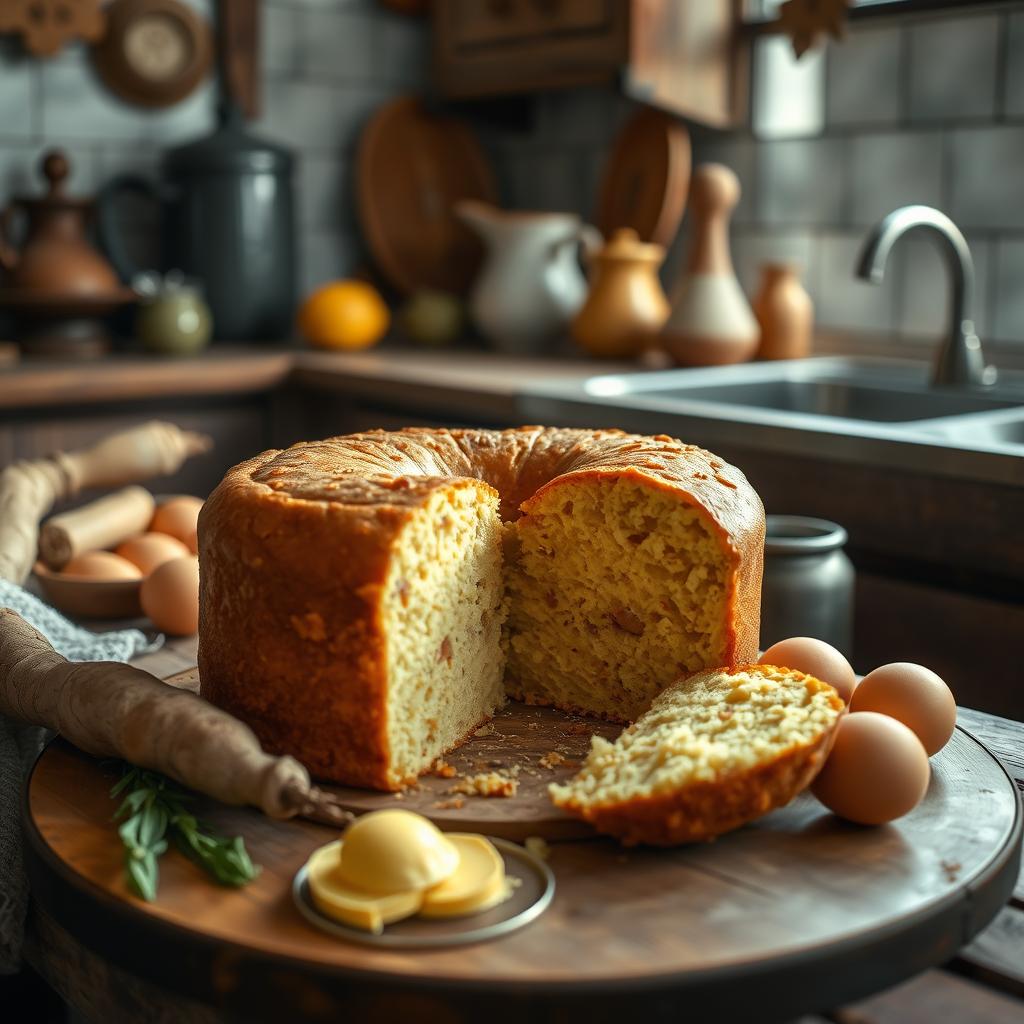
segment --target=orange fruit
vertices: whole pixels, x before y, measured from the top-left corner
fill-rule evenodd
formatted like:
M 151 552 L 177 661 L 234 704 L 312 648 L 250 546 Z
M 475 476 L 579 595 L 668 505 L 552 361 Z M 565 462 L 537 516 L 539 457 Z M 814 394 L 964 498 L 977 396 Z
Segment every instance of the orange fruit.
M 340 280 L 324 285 L 310 294 L 301 307 L 298 318 L 298 326 L 301 333 L 310 344 L 322 348 L 354 351 L 372 346 L 385 334 L 390 322 L 390 314 L 381 296 L 373 286 L 358 280 Z

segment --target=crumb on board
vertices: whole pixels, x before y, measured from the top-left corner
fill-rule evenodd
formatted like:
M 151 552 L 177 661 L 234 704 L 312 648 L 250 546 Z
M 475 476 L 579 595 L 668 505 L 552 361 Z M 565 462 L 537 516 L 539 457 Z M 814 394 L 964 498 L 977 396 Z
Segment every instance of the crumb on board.
M 527 723 L 527 728 L 530 730 L 536 730 L 540 728 L 540 723 L 533 721 Z
M 433 804 L 433 807 L 437 809 L 460 809 L 464 806 L 465 802 L 462 797 L 455 797 L 450 799 L 438 801 Z
M 570 735 L 581 735 L 593 733 L 593 727 L 589 724 L 585 722 L 574 722 L 567 725 L 565 732 Z
M 527 851 L 542 860 L 547 861 L 550 854 L 550 847 L 546 840 L 538 836 L 530 836 L 525 839 L 524 844 Z
M 478 728 L 473 735 L 476 737 L 487 737 L 492 735 L 496 732 L 493 724 L 488 722 Z
M 515 796 L 519 785 L 518 779 L 514 777 L 517 773 L 514 767 L 510 774 L 504 774 L 496 771 L 486 772 L 460 778 L 454 785 L 446 791 L 450 794 L 458 794 L 473 795 L 491 798 L 509 798 Z
M 395 800 L 405 800 L 405 791 L 395 791 L 392 795 Z
M 952 861 L 944 859 L 940 861 L 940 867 L 944 874 L 948 882 L 954 882 L 958 878 L 962 868 L 961 862 L 956 861 Z
M 455 777 L 457 773 L 456 767 L 442 759 L 436 762 L 432 770 L 432 774 L 441 778 L 449 779 Z
M 552 770 L 556 767 L 566 763 L 566 759 L 563 754 L 557 751 L 551 751 L 539 758 L 538 764 L 547 769 Z

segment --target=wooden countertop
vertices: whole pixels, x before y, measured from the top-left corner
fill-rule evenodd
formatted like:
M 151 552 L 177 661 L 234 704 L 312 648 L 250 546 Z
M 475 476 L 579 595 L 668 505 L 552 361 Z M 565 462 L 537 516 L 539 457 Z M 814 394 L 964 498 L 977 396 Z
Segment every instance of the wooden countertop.
M 523 385 L 541 380 L 572 378 L 636 368 L 636 364 L 599 362 L 581 356 L 515 357 L 469 348 L 426 351 L 387 344 L 368 352 L 338 353 L 298 348 L 217 345 L 195 357 L 167 358 L 133 354 L 115 355 L 98 361 L 73 363 L 27 360 L 0 372 L 0 409 L 9 411 L 42 406 L 82 405 L 175 396 L 193 396 L 265 392 L 290 382 L 308 390 L 356 394 L 386 403 L 462 409 L 471 414 L 505 419 L 514 415 L 514 396 Z

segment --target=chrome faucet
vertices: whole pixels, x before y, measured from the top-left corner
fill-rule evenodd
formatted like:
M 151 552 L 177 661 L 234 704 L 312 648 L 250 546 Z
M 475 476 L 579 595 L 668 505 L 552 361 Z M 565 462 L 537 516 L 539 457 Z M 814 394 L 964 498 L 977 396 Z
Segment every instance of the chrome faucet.
M 971 315 L 974 297 L 974 264 L 966 239 L 951 219 L 940 211 L 924 205 L 912 205 L 897 209 L 889 214 L 873 228 L 866 241 L 858 262 L 857 275 L 876 284 L 882 281 L 888 256 L 896 241 L 906 232 L 918 228 L 930 229 L 931 236 L 942 241 L 951 277 L 951 313 L 949 329 L 936 359 L 932 376 L 932 385 L 939 387 L 959 387 L 988 386 L 996 381 L 995 367 L 986 367 Z

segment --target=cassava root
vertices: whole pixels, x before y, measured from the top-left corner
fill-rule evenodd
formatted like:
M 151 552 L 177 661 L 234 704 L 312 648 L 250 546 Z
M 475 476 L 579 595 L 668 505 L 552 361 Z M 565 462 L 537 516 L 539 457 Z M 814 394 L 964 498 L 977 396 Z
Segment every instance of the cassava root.
M 300 814 L 333 825 L 342 825 L 352 817 L 328 794 L 312 786 L 308 771 L 294 758 L 267 755 L 248 726 L 193 694 L 176 688 L 133 666 L 112 662 L 70 663 L 55 651 L 45 638 L 11 609 L 0 609 L 0 713 L 19 721 L 55 730 L 71 743 L 96 757 L 119 757 L 135 765 L 161 772 L 186 786 L 227 804 L 251 805 L 278 819 Z

